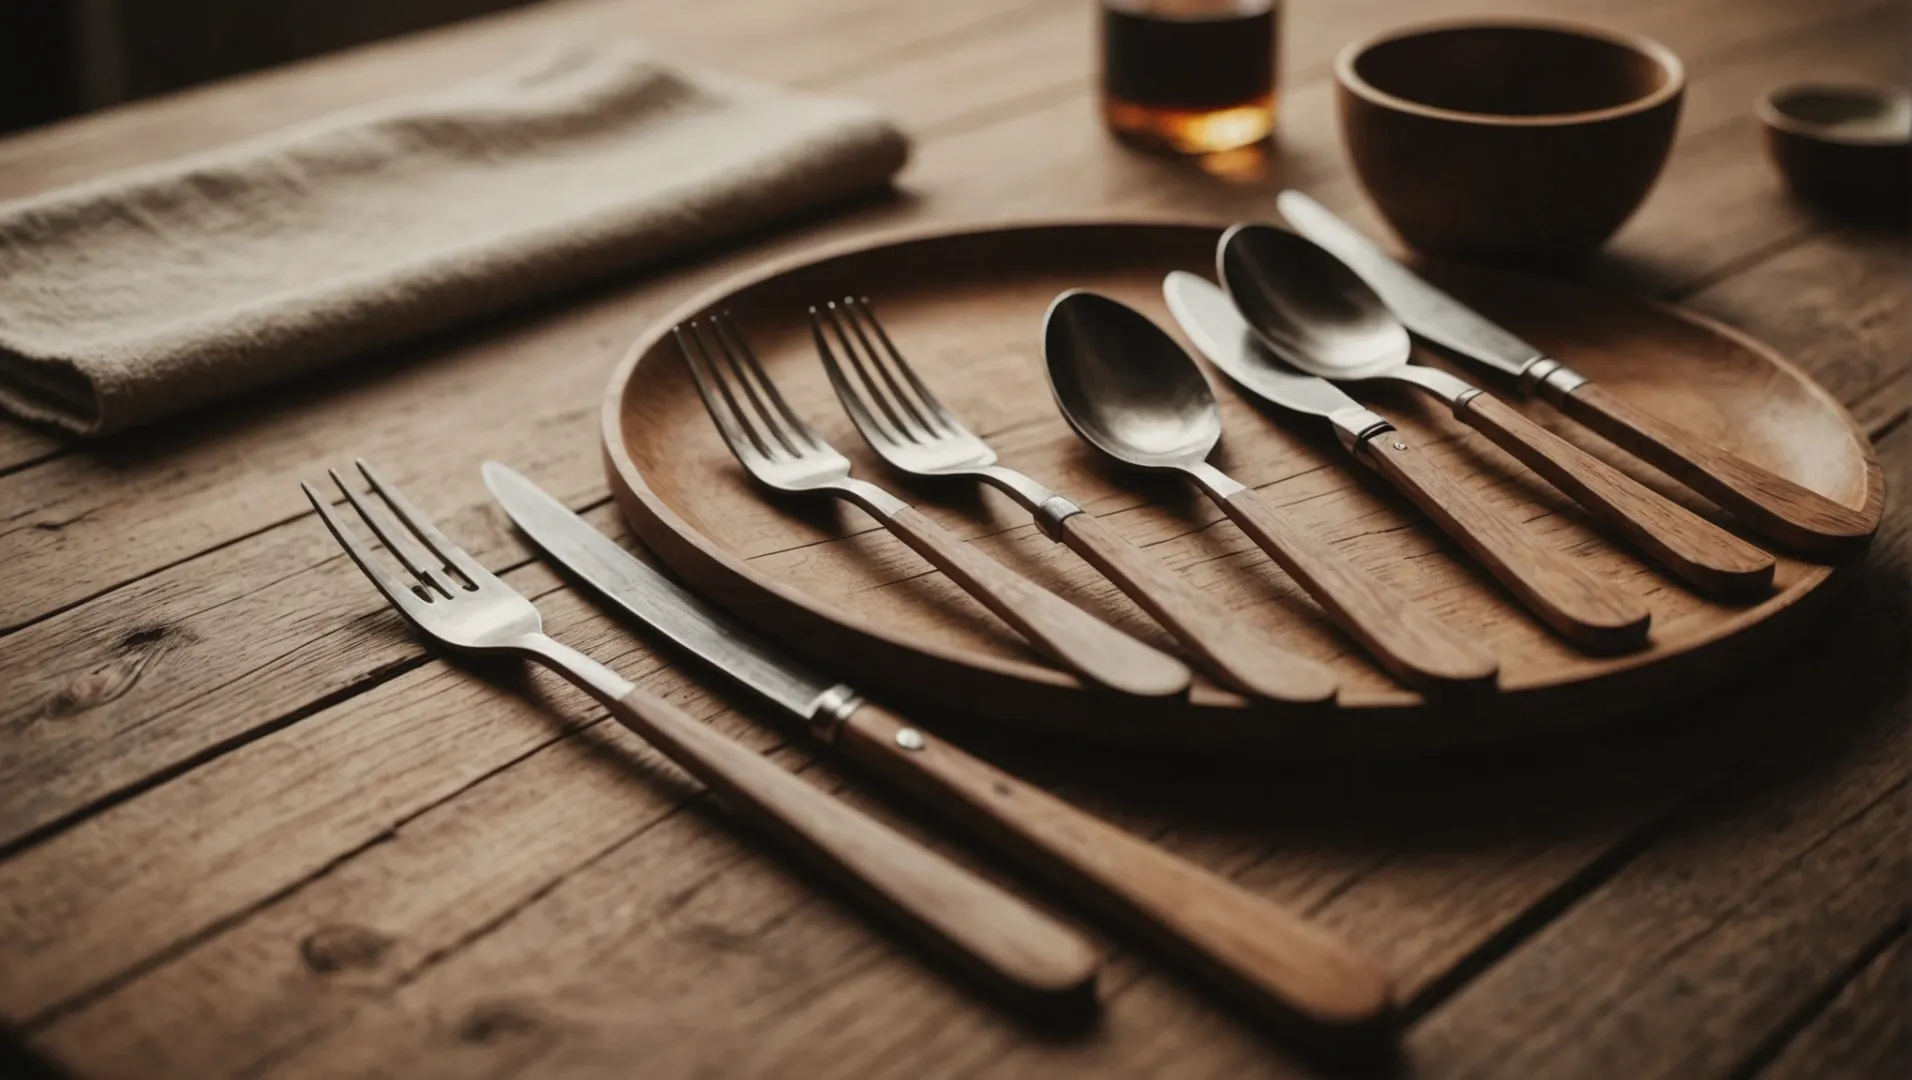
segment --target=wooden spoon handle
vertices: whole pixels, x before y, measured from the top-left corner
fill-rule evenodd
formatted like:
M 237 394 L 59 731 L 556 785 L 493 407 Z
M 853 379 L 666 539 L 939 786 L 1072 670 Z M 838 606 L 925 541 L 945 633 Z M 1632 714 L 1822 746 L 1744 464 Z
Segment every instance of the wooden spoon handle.
M 1522 524 L 1491 512 L 1410 446 L 1398 431 L 1387 431 L 1361 444 L 1360 453 L 1557 633 L 1592 652 L 1612 653 L 1644 647 L 1651 615 L 1639 601 L 1554 550 L 1544 547 Z
M 1383 969 L 1335 937 L 1285 909 L 1096 818 L 937 739 L 876 705 L 865 704 L 850 716 L 838 740 L 847 756 L 935 805 L 1056 882 L 1270 1015 L 1284 1019 L 1296 1017 L 1344 1031 L 1380 1028 L 1391 1008 L 1391 988 Z
M 1253 696 L 1284 702 L 1321 702 L 1334 698 L 1339 678 L 1328 668 L 1284 649 L 1267 635 L 1235 618 L 1208 595 L 1143 552 L 1091 514 L 1081 511 L 1062 520 L 1062 541 L 1114 583 L 1196 655 L 1213 676 L 1226 685 Z
M 1701 590 L 1732 597 L 1756 597 L 1770 591 L 1776 564 L 1772 556 L 1662 496 L 1530 420 L 1502 400 L 1480 392 L 1455 404 L 1453 413 L 1613 527 L 1676 574 Z
M 612 715 L 718 794 L 726 804 L 797 850 L 814 865 L 849 886 L 952 959 L 1019 998 L 1048 1007 L 1073 1010 L 1091 1002 L 1099 958 L 1084 937 L 1016 897 L 822 791 L 661 700 L 637 689 L 610 705 Z
M 1357 640 L 1391 673 L 1409 683 L 1430 687 L 1485 684 L 1495 677 L 1499 664 L 1493 655 L 1448 627 L 1265 504 L 1250 491 L 1242 490 L 1218 499 L 1227 515 L 1305 589 L 1338 625 Z
M 883 519 L 892 532 L 1025 637 L 1078 674 L 1102 686 L 1128 694 L 1149 697 L 1170 697 L 1187 693 L 1192 673 L 1180 661 L 1143 643 L 1092 616 L 967 545 L 915 509 L 907 507 Z
M 1560 404 L 1563 412 L 1720 505 L 1768 537 L 1804 552 L 1826 555 L 1846 555 L 1864 547 L 1879 526 L 1878 512 L 1851 509 L 1703 440 L 1635 406 L 1599 386 L 1591 383 L 1578 386 Z

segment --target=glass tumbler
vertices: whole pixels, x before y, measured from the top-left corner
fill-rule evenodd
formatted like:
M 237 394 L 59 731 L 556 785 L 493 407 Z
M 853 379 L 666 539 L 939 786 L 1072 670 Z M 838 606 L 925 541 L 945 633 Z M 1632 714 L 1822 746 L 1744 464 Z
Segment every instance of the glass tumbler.
M 1280 0 L 1101 0 L 1102 107 L 1105 123 L 1117 136 L 1150 148 L 1185 154 L 1207 154 L 1241 148 L 1270 137 L 1275 127 Z

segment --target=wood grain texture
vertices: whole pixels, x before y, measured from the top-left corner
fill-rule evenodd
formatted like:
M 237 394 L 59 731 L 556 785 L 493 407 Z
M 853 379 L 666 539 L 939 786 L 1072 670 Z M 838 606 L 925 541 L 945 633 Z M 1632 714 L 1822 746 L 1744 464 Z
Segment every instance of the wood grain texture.
M 1230 689 L 1271 701 L 1297 703 L 1332 701 L 1339 681 L 1331 669 L 1287 650 L 1257 627 L 1233 622 L 1225 609 L 1088 512 L 1069 515 L 1062 523 L 1062 542 L 1117 585 L 1193 654 L 1206 672 Z
M 881 518 L 887 528 L 1044 652 L 1097 685 L 1120 693 L 1149 698 L 1182 697 L 1188 692 L 1190 671 L 1176 659 L 1133 639 L 963 543 L 917 509 L 907 508 Z
M 1337 1038 L 1385 1038 L 1392 1000 L 1388 977 L 1376 962 L 1292 913 L 1024 783 L 928 734 L 917 748 L 903 747 L 897 735 L 914 724 L 880 707 L 867 704 L 851 715 L 837 741 L 846 757 L 930 803 L 1066 889 L 1086 905 L 1112 915 L 1136 933 L 1276 1021 L 1300 1020 L 1329 1029 Z
M 1908 1020 L 1907 988 L 1912 985 L 1912 951 L 1903 933 L 1867 963 L 1824 1009 L 1786 1043 L 1774 1059 L 1757 1074 L 1762 1080 L 1818 1080 L 1825 1077 L 1884 1078 L 1902 1075 L 1912 1063 L 1912 1020 Z
M 1847 556 L 1864 547 L 1877 529 L 1881 507 L 1868 505 L 1855 510 L 1707 442 L 1596 384 L 1585 384 L 1570 393 L 1561 404 L 1562 411 L 1721 505 L 1763 534 L 1803 551 L 1834 557 Z
M 1775 567 L 1772 556 L 1682 507 L 1546 430 L 1494 396 L 1480 392 L 1456 404 L 1454 414 L 1618 530 L 1663 565 L 1694 586 L 1722 596 L 1750 598 L 1770 591 Z
M 1342 629 L 1362 644 L 1382 666 L 1402 680 L 1437 694 L 1491 683 L 1499 669 L 1496 656 L 1455 633 L 1376 578 L 1338 554 L 1334 549 L 1296 526 L 1250 491 L 1241 491 L 1220 499 L 1230 518 L 1313 597 Z
M 665 751 L 666 755 L 719 794 L 735 810 L 781 840 L 966 971 L 1020 1006 L 1057 1014 L 1092 1013 L 1098 958 L 1089 943 L 1069 928 L 1010 893 L 987 882 L 805 782 L 640 688 L 608 706 L 614 718 Z
M 1345 40 L 1418 18 L 1483 11 L 1480 0 L 1287 6 L 1281 149 L 1253 175 L 1213 175 L 1113 147 L 1094 123 L 1090 4 L 811 0 L 766 9 L 747 1 L 569 0 L 0 140 L 0 192 L 18 196 L 496 66 L 544 31 L 639 32 L 667 54 L 882 101 L 917 139 L 902 198 L 731 248 L 129 439 L 79 448 L 1 440 L 0 579 L 1 647 L 0 799 L 43 825 L 1 844 L 4 947 L 5 1023 L 58 1068 L 82 1076 L 431 1075 L 734 1076 L 1320 1077 L 1142 952 L 1110 957 L 1100 1029 L 1069 1041 L 1032 1037 L 739 838 L 660 757 L 540 674 L 515 692 L 434 662 L 339 562 L 292 494 L 311 461 L 372 451 L 444 486 L 430 507 L 499 568 L 528 557 L 486 501 L 471 463 L 503 456 L 583 510 L 607 498 L 589 413 L 632 332 L 691 292 L 764 261 L 881 226 L 1058 213 L 1189 212 L 1259 218 L 1274 191 L 1297 184 L 1364 228 L 1379 230 L 1338 152 L 1325 65 Z M 1720 920 L 1732 941 L 1643 984 L 1620 908 L 1542 938 L 1624 868 L 1677 836 L 1661 823 L 1774 731 L 1802 735 L 1726 816 L 1769 823 L 1800 808 L 1788 791 L 1860 781 L 1839 725 L 1900 724 L 1903 701 L 1851 692 L 1903 676 L 1886 609 L 1904 595 L 1903 531 L 1883 531 L 1853 591 L 1892 603 L 1840 609 L 1826 631 L 1681 714 L 1546 753 L 1438 758 L 1434 767 L 1096 764 L 1076 746 L 986 749 L 1026 778 L 1371 950 L 1396 976 L 1416 1075 L 1497 1075 L 1500 1063 L 1565 1060 L 1589 1031 L 1645 1060 L 1658 1052 L 1698 1076 L 1738 1074 L 1821 1004 L 1866 950 L 1876 881 L 1845 855 L 1812 865 L 1826 889 L 1757 888 L 1737 907 L 1718 904 L 1772 836 L 1683 848 L 1649 868 L 1664 929 Z M 1662 39 L 1686 60 L 1692 83 L 1672 159 L 1646 205 L 1578 276 L 1624 292 L 1672 297 L 1777 346 L 1877 434 L 1895 498 L 1904 489 L 1908 274 L 1902 237 L 1828 230 L 1790 199 L 1759 157 L 1755 97 L 1787 81 L 1903 79 L 1907 44 L 1901 0 L 1494 0 L 1486 8 L 1594 19 Z M 1120 535 L 1304 656 L 1336 666 L 1358 698 L 1395 693 L 1295 589 L 1217 510 L 1163 488 L 1104 490 L 1092 507 Z M 1342 489 L 1336 455 L 1228 402 L 1228 468 L 1398 588 L 1400 559 L 1431 572 L 1419 601 L 1451 618 L 1476 575 L 1438 539 L 1398 528 L 1414 516 L 1380 488 Z M 1033 656 L 887 534 L 827 514 L 738 540 L 777 575 L 838 558 L 802 545 L 842 535 L 864 569 L 854 601 L 905 627 L 920 604 L 971 609 L 974 640 L 1028 664 Z M 1791 401 L 1784 384 L 1733 382 L 1714 345 L 1694 339 L 1599 371 L 1601 383 L 1633 400 L 1672 369 L 1706 387 L 1681 413 L 1703 436 L 1817 491 L 1863 491 L 1732 421 L 1713 399 Z M 1608 550 L 1578 512 L 1483 438 L 1410 400 L 1373 395 L 1483 500 L 1529 510 L 1549 543 L 1591 559 Z M 1173 644 L 1104 581 L 994 497 L 941 503 L 922 508 L 962 537 L 1150 642 Z M 646 649 L 535 565 L 511 579 L 549 600 L 556 627 L 622 657 L 643 683 L 839 792 L 842 782 Z M 1519 1008 L 1530 983 L 1480 982 L 1542 942 L 1584 1005 Z M 1538 408 L 1529 417 L 1692 510 L 1712 508 L 1575 423 Z M 1609 565 L 1653 606 L 1658 634 L 1712 608 L 1623 556 Z M 1526 656 L 1571 657 L 1510 609 L 1468 631 Z M 1895 992 L 1854 981 L 1838 1016 L 1903 1012 Z M 1473 1052 L 1432 1056 L 1413 1034 L 1435 1024 Z M 1006 391 L 990 437 L 1024 420 Z M 1587 934 L 1608 944 L 1561 960 L 1560 945 Z M 1777 919 L 1782 936 L 1740 933 L 1751 917 Z M 991 370 L 988 340 L 955 359 Z M 1780 591 L 1803 564 L 1780 557 Z

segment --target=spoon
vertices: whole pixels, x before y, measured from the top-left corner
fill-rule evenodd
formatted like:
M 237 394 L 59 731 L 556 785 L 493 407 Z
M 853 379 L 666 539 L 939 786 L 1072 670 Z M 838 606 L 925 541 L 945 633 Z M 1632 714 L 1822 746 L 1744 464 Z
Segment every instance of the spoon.
M 1430 687 L 1489 684 L 1498 671 L 1494 656 L 1420 609 L 1318 539 L 1300 529 L 1242 485 L 1207 462 L 1221 435 L 1220 411 L 1206 379 L 1174 339 L 1139 312 L 1100 294 L 1072 289 L 1051 304 L 1044 322 L 1044 353 L 1052 389 L 1063 416 L 1084 440 L 1116 461 L 1142 470 L 1180 472 L 1191 479 L 1326 610 L 1332 619 L 1371 652 L 1386 669 L 1404 681 Z
M 1408 383 L 1448 403 L 1457 419 L 1478 430 L 1691 585 L 1710 593 L 1735 597 L 1761 596 L 1770 590 L 1775 565 L 1772 556 L 1652 490 L 1531 421 L 1505 403 L 1445 371 L 1412 363 L 1411 335 L 1374 290 L 1330 252 L 1298 234 L 1264 225 L 1243 225 L 1224 233 L 1218 259 L 1222 281 L 1245 319 L 1282 360 L 1312 374 L 1340 381 L 1380 378 Z

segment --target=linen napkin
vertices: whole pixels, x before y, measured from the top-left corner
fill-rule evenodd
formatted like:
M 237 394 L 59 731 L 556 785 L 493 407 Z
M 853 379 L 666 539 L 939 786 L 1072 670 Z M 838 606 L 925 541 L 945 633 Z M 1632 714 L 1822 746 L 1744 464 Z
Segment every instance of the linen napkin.
M 907 143 L 893 125 L 864 104 L 806 95 L 658 61 L 632 42 L 561 44 L 506 70 L 431 94 L 382 102 L 204 155 L 127 172 L 0 206 L 0 404 L 21 415 L 92 435 L 140 424 L 618 269 L 632 267 L 882 183 L 904 164 Z

